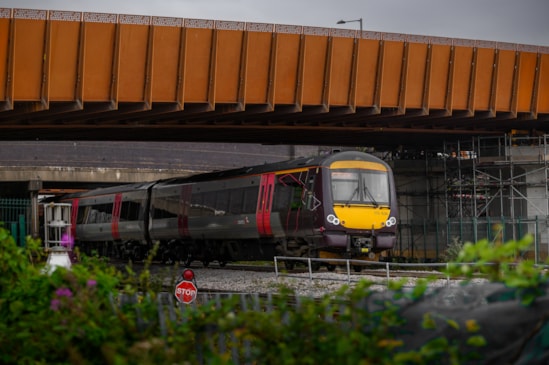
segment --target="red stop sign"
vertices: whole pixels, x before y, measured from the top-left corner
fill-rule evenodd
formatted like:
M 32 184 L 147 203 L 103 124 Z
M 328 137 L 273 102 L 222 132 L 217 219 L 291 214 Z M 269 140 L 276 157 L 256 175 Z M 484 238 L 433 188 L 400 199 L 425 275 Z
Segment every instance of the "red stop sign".
M 183 303 L 188 304 L 192 303 L 195 299 L 197 295 L 197 288 L 193 282 L 184 280 L 177 284 L 175 290 L 175 296 L 179 302 Z

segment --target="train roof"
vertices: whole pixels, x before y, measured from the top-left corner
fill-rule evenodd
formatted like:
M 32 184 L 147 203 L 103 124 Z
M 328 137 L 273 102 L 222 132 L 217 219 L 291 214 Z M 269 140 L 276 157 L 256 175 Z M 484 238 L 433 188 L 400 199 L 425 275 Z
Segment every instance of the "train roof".
M 212 172 L 194 175 L 183 178 L 173 178 L 160 181 L 159 183 L 166 184 L 190 183 L 233 178 L 234 177 L 249 175 L 257 175 L 270 172 L 289 170 L 318 166 L 328 166 L 335 161 L 342 160 L 359 160 L 371 162 L 377 162 L 389 167 L 384 161 L 375 156 L 363 152 L 355 151 L 345 151 L 309 157 L 302 157 L 295 159 L 278 162 L 252 166 L 244 167 L 228 170 Z
M 338 160 L 356 160 L 380 163 L 390 168 L 385 162 L 377 157 L 369 154 L 357 151 L 345 151 L 309 157 L 305 157 L 273 163 L 244 167 L 234 169 L 198 174 L 187 177 L 173 178 L 142 183 L 134 183 L 95 189 L 84 192 L 69 194 L 61 197 L 61 200 L 94 196 L 127 192 L 127 191 L 146 190 L 157 184 L 166 185 L 190 183 L 227 179 L 240 176 L 259 175 L 264 173 L 312 167 L 316 166 L 325 167 Z
M 134 183 L 93 189 L 88 191 L 69 194 L 62 196 L 61 200 L 65 199 L 69 199 L 77 197 L 80 198 L 100 195 L 104 195 L 124 192 L 131 191 L 146 190 L 155 184 L 157 182 L 147 182 L 143 183 Z

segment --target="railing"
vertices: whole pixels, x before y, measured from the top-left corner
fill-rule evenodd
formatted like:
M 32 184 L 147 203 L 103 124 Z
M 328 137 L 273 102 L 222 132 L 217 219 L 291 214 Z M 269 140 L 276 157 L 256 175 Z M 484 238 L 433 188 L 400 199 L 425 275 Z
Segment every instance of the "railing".
M 304 279 L 303 275 L 286 272 L 285 270 L 280 270 L 279 263 L 283 263 L 292 261 L 304 263 L 308 270 L 308 280 L 315 280 L 344 281 L 350 282 L 362 280 L 364 276 L 351 275 L 351 271 L 357 272 L 368 266 L 377 266 L 385 272 L 386 284 L 390 283 L 391 275 L 391 268 L 397 267 L 420 268 L 438 268 L 442 267 L 448 269 L 449 263 L 400 263 L 373 261 L 368 261 L 352 259 L 316 258 L 289 257 L 281 256 L 275 256 L 274 261 L 275 273 L 277 277 L 294 277 Z M 340 279 L 334 276 L 326 277 L 320 276 L 314 266 L 322 263 L 329 265 L 336 265 L 345 268 L 346 279 Z M 445 278 L 448 284 L 450 283 L 450 277 L 439 272 L 433 270 L 432 275 L 441 275 L 442 278 Z

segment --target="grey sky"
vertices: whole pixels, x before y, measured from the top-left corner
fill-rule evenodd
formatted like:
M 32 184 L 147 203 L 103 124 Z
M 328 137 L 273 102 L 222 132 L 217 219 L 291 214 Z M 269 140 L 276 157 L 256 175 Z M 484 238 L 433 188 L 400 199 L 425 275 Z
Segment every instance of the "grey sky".
M 0 7 L 11 8 L 27 8 L 53 10 L 65 10 L 179 17 L 190 18 L 239 21 L 359 29 L 359 22 L 336 25 L 339 19 L 352 20 L 363 18 L 363 30 L 486 40 L 537 45 L 549 46 L 549 0 L 158 0 L 154 1 L 148 0 L 0 0 Z

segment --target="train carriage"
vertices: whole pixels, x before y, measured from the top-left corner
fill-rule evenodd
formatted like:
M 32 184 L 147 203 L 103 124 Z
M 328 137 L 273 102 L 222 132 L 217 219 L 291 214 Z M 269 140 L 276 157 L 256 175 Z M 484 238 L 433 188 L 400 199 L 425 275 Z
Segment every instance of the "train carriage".
M 72 203 L 77 215 L 75 222 L 75 237 L 78 244 L 109 241 L 131 253 L 138 247 L 149 247 L 160 242 L 160 255 L 165 261 L 182 260 L 187 261 L 199 260 L 207 264 L 215 259 L 223 264 L 229 261 L 256 260 L 270 260 L 276 255 L 304 257 L 336 257 L 355 258 L 374 254 L 393 247 L 396 240 L 396 221 L 397 217 L 395 188 L 391 169 L 385 162 L 371 155 L 355 151 L 348 151 L 339 153 L 210 173 L 114 188 L 100 189 L 67 197 Z M 99 214 L 101 220 L 90 218 Z

